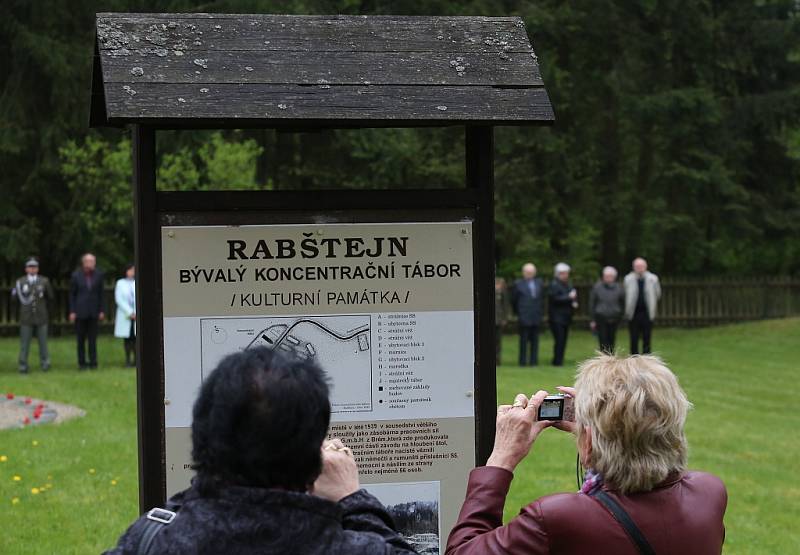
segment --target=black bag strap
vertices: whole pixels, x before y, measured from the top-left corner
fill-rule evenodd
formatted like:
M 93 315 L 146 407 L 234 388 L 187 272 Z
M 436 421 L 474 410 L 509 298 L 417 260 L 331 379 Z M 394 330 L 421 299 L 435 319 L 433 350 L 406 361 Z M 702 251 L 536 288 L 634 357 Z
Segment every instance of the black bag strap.
M 153 508 L 146 515 L 142 532 L 137 549 L 136 555 L 149 555 L 153 542 L 155 538 L 161 530 L 173 522 L 178 513 L 172 511 L 160 508 Z
M 648 541 L 629 515 L 620 504 L 600 488 L 589 494 L 599 501 L 612 515 L 624 529 L 629 537 L 636 546 L 641 555 L 655 555 L 655 551 L 650 545 Z

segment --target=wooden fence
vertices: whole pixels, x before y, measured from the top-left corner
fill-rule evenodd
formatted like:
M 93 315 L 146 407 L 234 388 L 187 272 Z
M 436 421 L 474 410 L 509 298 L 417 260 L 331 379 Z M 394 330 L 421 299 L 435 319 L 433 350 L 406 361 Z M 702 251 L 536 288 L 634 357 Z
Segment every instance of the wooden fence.
M 800 278 L 779 277 L 736 279 L 729 278 L 687 279 L 661 279 L 662 296 L 658 306 L 656 324 L 665 327 L 695 327 L 773 318 L 800 316 Z M 577 285 L 581 306 L 575 320 L 588 323 L 587 307 L 589 294 L 592 284 L 582 283 Z
M 800 315 L 800 278 L 781 277 L 736 279 L 721 278 L 695 279 L 662 279 L 662 298 L 659 305 L 657 323 L 661 326 L 693 327 L 771 318 L 780 318 Z M 50 307 L 52 336 L 73 330 L 68 321 L 68 283 L 55 282 L 54 286 L 56 298 Z M 0 335 L 16 335 L 18 311 L 16 304 L 11 301 L 10 292 L 14 283 L 4 283 L 0 296 Z M 575 319 L 578 324 L 585 324 L 588 320 L 586 310 L 591 283 L 577 283 L 580 306 Z M 105 288 L 107 320 L 100 328 L 104 331 L 112 330 L 115 307 L 113 296 L 113 283 L 107 283 Z

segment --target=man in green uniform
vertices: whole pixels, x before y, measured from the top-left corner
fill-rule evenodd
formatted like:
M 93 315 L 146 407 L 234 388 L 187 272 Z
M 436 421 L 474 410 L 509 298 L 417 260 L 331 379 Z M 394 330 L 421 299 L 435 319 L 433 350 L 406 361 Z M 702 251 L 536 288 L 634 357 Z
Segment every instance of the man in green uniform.
M 47 344 L 48 312 L 47 302 L 54 300 L 54 293 L 48 278 L 39 275 L 39 263 L 36 259 L 32 258 L 26 262 L 25 270 L 26 274 L 17 280 L 12 291 L 12 298 L 18 302 L 20 306 L 19 316 L 20 328 L 20 340 L 19 369 L 20 373 L 28 373 L 28 360 L 29 348 L 34 332 L 38 340 L 40 361 L 42 370 L 46 371 L 50 368 L 50 363 Z

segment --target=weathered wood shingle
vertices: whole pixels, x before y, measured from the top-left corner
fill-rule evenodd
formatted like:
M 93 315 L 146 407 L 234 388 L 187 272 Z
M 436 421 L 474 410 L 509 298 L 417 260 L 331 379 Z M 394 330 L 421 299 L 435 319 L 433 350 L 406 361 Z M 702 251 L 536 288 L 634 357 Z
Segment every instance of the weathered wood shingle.
M 444 125 L 470 123 L 511 124 L 547 123 L 553 120 L 553 112 L 539 72 L 537 60 L 520 17 L 295 16 L 197 14 L 98 14 L 92 125 L 139 123 L 162 125 L 247 125 L 270 126 L 305 124 L 320 125 Z

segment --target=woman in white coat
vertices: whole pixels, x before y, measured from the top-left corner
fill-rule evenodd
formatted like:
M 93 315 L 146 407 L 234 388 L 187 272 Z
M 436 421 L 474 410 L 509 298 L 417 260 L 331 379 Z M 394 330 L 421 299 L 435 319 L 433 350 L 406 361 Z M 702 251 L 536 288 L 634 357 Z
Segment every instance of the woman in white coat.
M 125 269 L 125 277 L 118 280 L 115 287 L 116 314 L 114 336 L 124 340 L 126 366 L 131 367 L 136 366 L 135 345 L 135 321 L 136 317 L 135 288 L 135 268 L 134 264 L 128 264 Z

